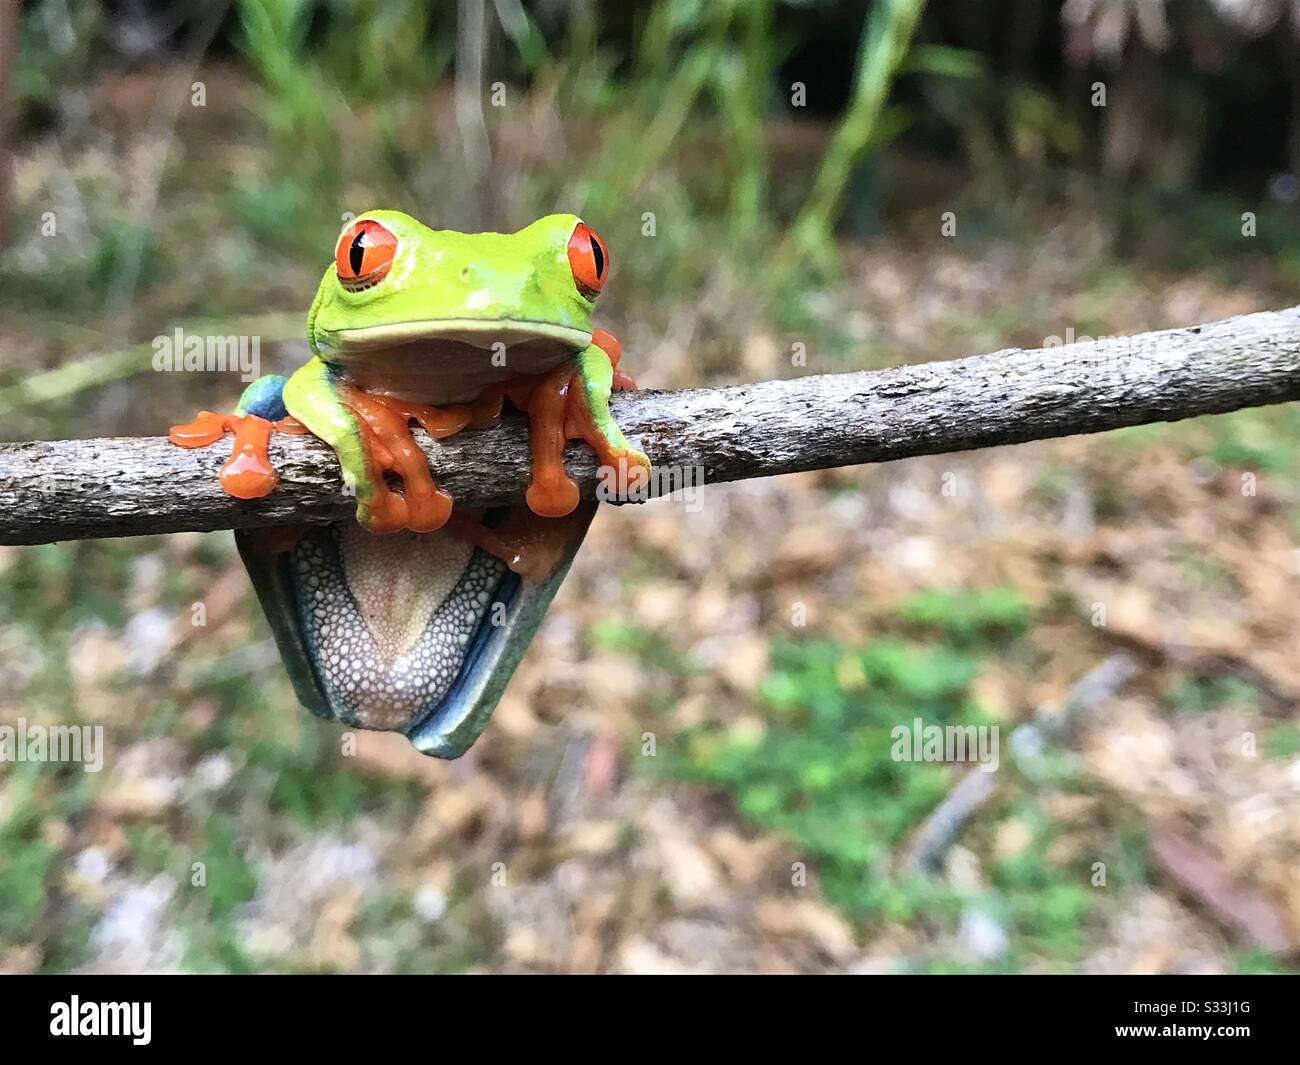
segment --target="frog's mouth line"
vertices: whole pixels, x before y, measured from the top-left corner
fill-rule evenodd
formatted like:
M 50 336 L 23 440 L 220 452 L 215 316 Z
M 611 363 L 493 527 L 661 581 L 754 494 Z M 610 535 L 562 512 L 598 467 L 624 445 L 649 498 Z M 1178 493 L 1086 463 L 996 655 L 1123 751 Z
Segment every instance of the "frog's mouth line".
M 426 320 L 342 329 L 326 333 L 324 338 L 331 348 L 358 351 L 387 347 L 425 340 L 450 340 L 490 349 L 497 343 L 509 345 L 528 340 L 552 340 L 570 347 L 575 352 L 585 349 L 591 342 L 591 330 L 538 321 L 515 319 L 470 319 L 455 318 Z

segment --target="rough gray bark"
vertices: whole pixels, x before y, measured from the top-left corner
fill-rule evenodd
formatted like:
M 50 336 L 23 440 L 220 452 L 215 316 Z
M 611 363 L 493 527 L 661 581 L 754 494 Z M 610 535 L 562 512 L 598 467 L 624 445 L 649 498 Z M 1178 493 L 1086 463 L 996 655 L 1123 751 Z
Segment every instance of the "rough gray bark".
M 696 469 L 713 482 L 967 450 L 1183 418 L 1300 399 L 1300 307 L 1192 327 L 1036 350 L 1013 349 L 954 361 L 711 389 L 623 394 L 614 398 L 614 415 L 625 430 L 663 470 Z M 281 484 L 264 500 L 240 501 L 223 494 L 215 475 L 229 453 L 229 441 L 198 450 L 180 449 L 163 438 L 125 438 L 0 444 L 0 544 L 28 544 L 82 538 L 331 521 L 352 513 L 331 449 L 313 438 L 276 435 L 270 450 Z M 438 481 L 461 506 L 479 506 L 520 500 L 529 468 L 525 424 L 509 418 L 499 427 L 432 443 L 417 430 Z M 595 496 L 596 462 L 586 446 L 571 445 L 565 461 L 587 496 Z

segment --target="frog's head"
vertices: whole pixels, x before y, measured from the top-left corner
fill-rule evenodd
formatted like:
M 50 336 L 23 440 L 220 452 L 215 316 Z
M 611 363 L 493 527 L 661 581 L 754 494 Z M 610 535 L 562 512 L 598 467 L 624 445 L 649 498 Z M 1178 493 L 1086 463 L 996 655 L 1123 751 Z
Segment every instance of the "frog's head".
M 308 331 L 311 347 L 327 361 L 375 370 L 386 363 L 386 372 L 411 373 L 422 363 L 436 363 L 443 374 L 462 362 L 482 363 L 484 354 L 510 349 L 513 372 L 530 372 L 538 364 L 579 351 L 590 343 L 594 302 L 608 276 L 611 262 L 602 241 L 575 214 L 547 215 L 513 234 L 434 231 L 402 212 L 375 209 L 356 217 L 340 234 L 333 265 L 325 273 L 309 316 Z

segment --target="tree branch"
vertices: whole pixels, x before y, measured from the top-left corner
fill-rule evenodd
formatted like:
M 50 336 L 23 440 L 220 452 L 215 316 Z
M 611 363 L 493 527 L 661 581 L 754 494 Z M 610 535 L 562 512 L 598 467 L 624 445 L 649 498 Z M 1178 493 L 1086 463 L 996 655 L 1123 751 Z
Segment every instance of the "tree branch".
M 1202 415 L 1300 399 L 1300 307 L 1185 328 L 1034 350 L 1013 349 L 960 360 L 710 389 L 620 394 L 611 405 L 620 424 L 663 471 L 693 470 L 716 482 L 989 447 Z M 0 443 L 0 544 L 30 544 L 70 539 L 337 520 L 353 512 L 331 450 L 318 439 L 277 434 L 270 450 L 281 484 L 264 500 L 240 501 L 223 494 L 216 477 L 230 443 L 186 451 L 159 437 Z M 464 507 L 520 501 L 529 473 L 526 425 L 512 417 L 498 427 L 434 443 L 416 431 L 440 484 Z M 584 446 L 570 445 L 565 462 L 587 497 L 595 496 L 597 472 L 593 454 Z M 669 478 L 657 487 L 667 491 L 682 483 Z

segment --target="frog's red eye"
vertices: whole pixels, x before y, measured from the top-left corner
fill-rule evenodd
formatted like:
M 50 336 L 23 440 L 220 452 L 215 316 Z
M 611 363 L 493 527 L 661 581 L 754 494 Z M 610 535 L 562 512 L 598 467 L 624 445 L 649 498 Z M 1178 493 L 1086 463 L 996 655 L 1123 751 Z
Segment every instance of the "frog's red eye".
M 381 281 L 391 267 L 397 247 L 397 238 L 379 222 L 371 219 L 363 219 L 352 223 L 340 236 L 336 249 L 336 273 L 344 288 L 350 291 L 359 291 L 369 288 Z
M 587 299 L 594 299 L 601 290 L 610 270 L 610 259 L 604 244 L 594 231 L 582 223 L 578 223 L 568 243 L 567 253 L 577 288 Z

